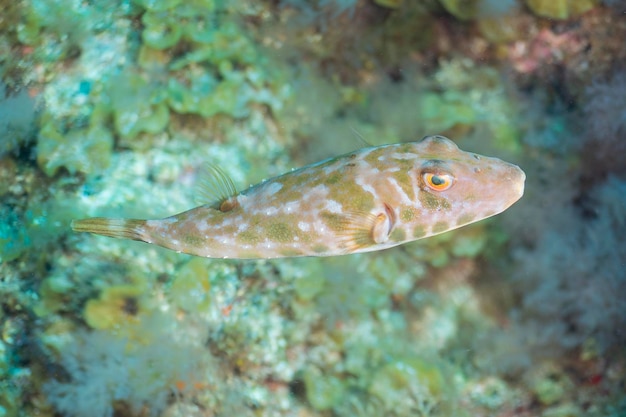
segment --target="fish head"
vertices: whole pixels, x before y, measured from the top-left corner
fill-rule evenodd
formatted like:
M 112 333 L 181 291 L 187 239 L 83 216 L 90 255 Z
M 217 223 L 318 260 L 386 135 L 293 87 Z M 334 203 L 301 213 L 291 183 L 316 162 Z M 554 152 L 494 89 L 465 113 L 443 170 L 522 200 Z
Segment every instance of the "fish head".
M 439 225 L 430 234 L 435 234 L 441 231 L 450 230 L 497 214 L 505 210 L 522 197 L 524 189 L 525 173 L 516 165 L 494 158 L 463 151 L 452 141 L 442 136 L 428 136 L 418 142 L 414 142 L 414 152 L 421 157 L 416 158 L 411 174 L 418 185 L 418 206 L 427 211 L 433 222 Z

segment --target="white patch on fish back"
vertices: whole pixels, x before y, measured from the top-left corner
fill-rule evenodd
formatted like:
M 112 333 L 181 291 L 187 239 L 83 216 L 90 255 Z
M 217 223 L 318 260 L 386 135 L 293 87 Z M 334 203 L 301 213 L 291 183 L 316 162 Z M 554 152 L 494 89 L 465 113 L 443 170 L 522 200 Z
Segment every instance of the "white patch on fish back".
M 356 183 L 365 191 L 370 193 L 375 196 L 377 195 L 376 191 L 372 186 L 372 185 L 367 182 L 365 182 L 363 177 L 359 176 L 357 177 L 356 178 Z
M 283 208 L 283 211 L 287 213 L 298 213 L 300 210 L 300 201 L 296 200 L 297 201 L 291 201 L 286 203 Z
M 197 227 L 198 231 L 202 233 L 206 232 L 209 228 L 208 222 L 206 221 L 199 221 L 197 225 Z
M 395 190 L 397 194 L 401 196 L 401 203 L 407 205 L 413 205 L 413 201 L 406 193 L 403 188 L 399 185 L 397 180 L 395 178 L 391 177 L 388 180 L 390 184 Z
M 393 159 L 402 160 L 409 160 L 416 159 L 416 155 L 413 153 L 407 152 L 403 153 L 399 153 L 395 152 L 396 153 L 391 154 L 391 156 Z
M 326 200 L 325 208 L 330 212 L 333 213 L 342 213 L 343 209 L 342 205 L 336 201 L 334 200 Z
M 272 216 L 278 213 L 278 209 L 275 207 L 267 207 L 267 208 L 263 210 L 263 214 L 267 216 Z
M 271 182 L 265 189 L 264 192 L 268 197 L 273 195 L 277 192 L 283 188 L 283 184 L 279 182 L 273 181 L 275 182 Z

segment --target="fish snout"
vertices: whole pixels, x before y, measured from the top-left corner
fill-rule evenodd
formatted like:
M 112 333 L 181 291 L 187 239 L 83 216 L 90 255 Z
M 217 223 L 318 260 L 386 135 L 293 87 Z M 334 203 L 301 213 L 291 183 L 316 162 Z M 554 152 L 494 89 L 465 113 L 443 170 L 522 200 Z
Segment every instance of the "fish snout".
M 521 168 L 516 165 L 510 164 L 509 172 L 507 176 L 507 181 L 511 186 L 511 191 L 512 191 L 516 201 L 523 196 L 526 176 L 525 172 Z

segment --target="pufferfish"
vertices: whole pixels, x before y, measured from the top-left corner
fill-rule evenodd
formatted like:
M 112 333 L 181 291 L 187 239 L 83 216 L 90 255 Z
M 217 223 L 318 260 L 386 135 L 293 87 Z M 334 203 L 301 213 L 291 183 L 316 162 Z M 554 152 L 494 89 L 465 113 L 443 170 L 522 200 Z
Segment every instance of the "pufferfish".
M 209 202 L 187 211 L 166 218 L 154 220 L 91 218 L 72 221 L 72 230 L 119 238 L 131 239 L 158 245 L 178 252 L 212 258 L 254 259 L 308 256 L 332 256 L 380 250 L 445 232 L 490 217 L 507 209 L 523 195 L 525 174 L 519 167 L 496 158 L 487 157 L 460 150 L 454 142 L 442 136 L 426 136 L 420 141 L 367 147 L 294 170 L 237 192 L 231 179 L 219 167 L 211 166 L 204 189 Z

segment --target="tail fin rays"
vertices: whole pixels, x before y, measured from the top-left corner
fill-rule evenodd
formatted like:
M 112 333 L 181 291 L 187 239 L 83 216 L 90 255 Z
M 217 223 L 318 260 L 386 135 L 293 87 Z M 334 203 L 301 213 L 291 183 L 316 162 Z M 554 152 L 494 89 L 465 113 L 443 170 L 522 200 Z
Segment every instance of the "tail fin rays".
M 130 219 L 116 219 L 96 217 L 78 220 L 73 220 L 71 224 L 72 229 L 76 232 L 87 232 L 109 237 L 135 240 L 149 242 L 149 238 L 146 232 L 146 220 Z

